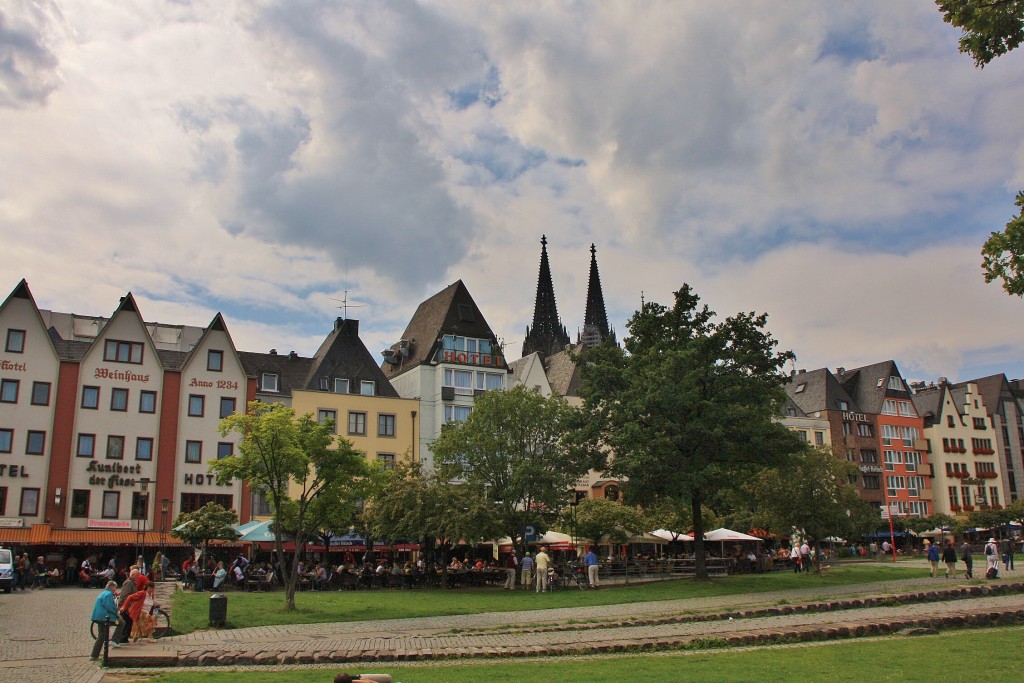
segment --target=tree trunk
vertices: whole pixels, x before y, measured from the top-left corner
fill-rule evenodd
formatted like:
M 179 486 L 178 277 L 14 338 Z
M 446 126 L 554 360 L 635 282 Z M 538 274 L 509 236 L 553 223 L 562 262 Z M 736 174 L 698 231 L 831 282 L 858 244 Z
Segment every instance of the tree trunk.
M 701 493 L 699 489 L 695 488 L 691 497 L 691 512 L 693 520 L 693 533 L 695 545 L 695 578 L 704 580 L 709 579 L 708 575 L 706 563 L 704 540 L 703 524 L 701 508 Z

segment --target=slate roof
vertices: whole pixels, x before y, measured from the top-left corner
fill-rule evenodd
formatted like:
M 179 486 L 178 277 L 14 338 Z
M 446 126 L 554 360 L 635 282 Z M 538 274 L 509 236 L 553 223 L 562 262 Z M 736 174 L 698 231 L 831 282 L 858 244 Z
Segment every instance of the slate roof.
M 910 398 L 910 394 L 908 390 L 900 391 L 887 388 L 889 376 L 898 376 L 902 378 L 894 361 L 888 360 L 881 362 L 849 370 L 844 370 L 838 377 L 839 381 L 854 400 L 854 404 L 858 406 L 861 412 L 876 414 L 881 414 L 885 397 L 892 396 Z
M 402 335 L 402 340 L 410 344 L 408 356 L 397 355 L 399 362 L 395 364 L 384 362 L 381 367 L 384 375 L 389 378 L 398 376 L 420 365 L 430 363 L 440 345 L 441 338 L 447 334 L 490 340 L 493 346 L 497 349 L 497 340 L 463 282 L 458 280 L 420 304 Z M 400 343 L 391 348 L 398 351 Z
M 514 383 L 521 383 L 524 377 L 528 376 L 530 371 L 535 364 L 540 361 L 540 352 L 534 352 L 508 364 L 513 376 Z
M 584 349 L 580 343 L 573 347 L 552 355 L 544 359 L 545 370 L 552 392 L 560 396 L 578 396 L 581 382 L 578 364 L 570 357 L 570 352 L 579 353 Z
M 944 389 L 946 385 L 940 384 L 917 389 L 912 395 L 911 399 L 917 412 L 924 420 L 924 427 L 927 428 L 942 422 L 945 407 L 944 402 L 945 393 Z M 961 404 L 955 400 L 954 407 Z
M 279 382 L 279 392 L 267 392 L 286 396 L 291 395 L 292 389 L 302 389 L 314 363 L 313 359 L 292 354 L 283 355 L 268 353 L 239 352 L 239 357 L 248 376 L 256 377 L 259 382 L 263 373 L 277 374 Z
M 807 415 L 826 410 L 840 410 L 840 401 L 847 403 L 849 411 L 863 412 L 831 371 L 827 367 L 814 370 L 800 372 L 791 376 L 789 381 L 784 387 L 787 394 L 800 409 Z
M 311 367 L 303 385 L 297 389 L 320 390 L 320 378 L 325 377 L 331 380 L 329 386 L 333 387 L 333 378 L 350 379 L 350 393 L 358 393 L 360 380 L 375 381 L 377 396 L 396 397 L 400 396 L 358 336 L 359 324 L 357 320 L 338 318 L 331 333 L 326 338 L 312 360 Z
M 968 380 L 964 382 L 956 383 L 955 387 L 965 386 L 969 383 L 977 384 L 978 392 L 984 401 L 987 414 L 991 415 L 1003 412 L 1002 401 L 1013 401 L 1014 399 L 1009 383 L 1005 375 L 1001 373 L 977 379 Z

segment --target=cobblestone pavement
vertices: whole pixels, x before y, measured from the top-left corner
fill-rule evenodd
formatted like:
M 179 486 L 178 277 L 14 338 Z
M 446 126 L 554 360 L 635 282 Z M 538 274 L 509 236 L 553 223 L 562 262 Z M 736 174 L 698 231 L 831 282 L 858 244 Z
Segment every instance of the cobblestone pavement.
M 68 587 L 62 588 L 0 594 L 0 678 L 35 683 L 95 683 L 102 679 L 102 670 L 89 659 L 92 642 L 89 632 L 92 605 L 99 591 Z
M 931 579 L 920 579 L 837 588 L 784 591 L 775 593 L 565 609 L 396 620 L 279 626 L 204 632 L 163 640 L 160 644 L 132 646 L 137 653 L 164 653 L 203 658 L 199 662 L 218 657 L 238 658 L 239 665 L 250 660 L 270 665 L 286 657 L 315 663 L 322 656 L 377 654 L 382 657 L 465 656 L 562 652 L 602 645 L 629 648 L 653 641 L 674 642 L 695 637 L 722 637 L 755 631 L 782 630 L 809 625 L 823 628 L 867 621 L 883 621 L 1024 609 L 1024 595 L 1019 593 L 942 602 L 772 616 L 745 619 L 683 623 L 607 624 L 598 629 L 584 628 L 541 632 L 517 631 L 516 627 L 590 620 L 614 622 L 633 617 L 644 618 L 688 612 L 736 610 L 741 607 L 773 605 L 783 601 L 789 604 L 846 597 L 955 587 L 960 582 Z M 119 649 L 118 656 L 129 652 Z

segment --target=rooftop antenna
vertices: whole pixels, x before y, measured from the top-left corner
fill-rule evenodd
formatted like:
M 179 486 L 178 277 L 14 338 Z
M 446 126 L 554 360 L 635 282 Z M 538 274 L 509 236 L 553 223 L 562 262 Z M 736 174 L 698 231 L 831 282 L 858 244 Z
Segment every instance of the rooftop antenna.
M 356 308 L 365 307 L 365 304 L 357 304 L 349 303 L 348 298 L 348 290 L 344 290 L 344 294 L 341 299 L 331 298 L 332 301 L 338 302 L 342 305 L 335 307 L 343 310 L 342 320 L 347 320 L 347 313 L 349 308 Z

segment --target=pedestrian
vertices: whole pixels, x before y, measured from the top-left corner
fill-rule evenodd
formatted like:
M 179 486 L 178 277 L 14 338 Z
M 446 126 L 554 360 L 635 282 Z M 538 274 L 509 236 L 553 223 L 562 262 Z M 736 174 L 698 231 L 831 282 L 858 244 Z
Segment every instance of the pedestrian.
M 514 591 L 518 572 L 518 565 L 519 563 L 513 548 L 505 559 L 506 580 L 503 587 L 510 591 Z
M 883 554 L 887 556 L 889 554 L 890 550 L 892 547 L 887 539 L 882 544 L 882 550 Z
M 993 579 L 998 577 L 998 569 L 999 557 L 997 543 L 993 536 L 988 541 L 984 549 L 987 564 L 986 569 L 986 578 Z
M 90 658 L 93 662 L 98 659 L 104 643 L 108 638 L 110 624 L 118 621 L 118 613 L 115 600 L 117 585 L 114 581 L 109 581 L 105 588 L 95 600 L 91 618 L 97 627 L 97 635 Z
M 871 559 L 876 559 L 878 552 L 878 546 L 877 542 L 873 541 L 869 545 L 869 551 Z
M 133 624 L 130 614 L 126 614 L 124 607 L 127 600 L 134 593 L 145 587 L 147 580 L 141 574 L 138 569 L 132 569 L 120 588 L 116 602 L 117 609 L 122 616 L 111 638 L 111 642 L 120 645 L 128 642 Z
M 801 557 L 799 545 L 795 541 L 791 548 L 790 555 L 791 563 L 793 564 L 794 572 L 798 574 L 801 570 Z
M 73 585 L 77 575 L 78 561 L 74 554 L 68 556 L 65 562 L 65 572 L 64 581 L 65 585 Z
M 937 576 L 938 566 L 940 555 L 938 548 L 935 544 L 928 544 L 927 557 L 930 567 L 930 577 L 934 578 Z
M 531 585 L 533 580 L 532 573 L 534 566 L 534 562 L 533 558 L 529 552 L 526 552 L 521 563 L 521 583 L 527 591 Z
M 546 549 L 542 547 L 537 553 L 534 560 L 536 571 L 536 592 L 548 591 L 548 572 L 550 559 L 545 551 Z
M 972 548 L 967 538 L 965 537 L 960 549 L 961 560 L 965 563 L 965 578 L 969 579 L 973 578 L 973 565 Z
M 151 610 L 155 607 L 154 596 L 155 583 L 147 582 L 142 589 L 128 596 L 120 610 L 120 615 L 129 617 L 132 624 L 130 631 L 131 642 L 136 642 L 141 638 L 145 638 L 149 642 L 156 642 L 152 637 L 155 625 Z
M 800 546 L 800 553 L 801 567 L 803 572 L 809 572 L 811 568 L 811 549 L 805 538 Z
M 951 539 L 947 541 L 942 553 L 942 560 L 946 566 L 945 578 L 955 577 L 956 550 L 953 545 L 953 541 Z
M 1004 570 L 1008 571 L 1014 568 L 1014 542 L 1008 538 L 1003 540 L 1003 554 L 1002 558 L 1004 565 Z
M 599 561 L 592 545 L 584 556 L 584 565 L 586 568 L 589 585 L 591 589 L 595 589 L 599 588 Z

